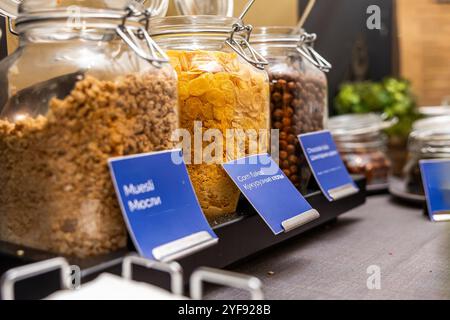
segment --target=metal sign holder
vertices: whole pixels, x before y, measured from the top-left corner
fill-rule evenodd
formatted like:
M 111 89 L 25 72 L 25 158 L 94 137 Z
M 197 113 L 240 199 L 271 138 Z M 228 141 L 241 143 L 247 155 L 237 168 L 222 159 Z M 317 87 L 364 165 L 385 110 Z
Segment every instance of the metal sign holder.
M 317 227 L 334 221 L 341 215 L 365 203 L 366 197 L 366 186 L 364 177 L 354 177 L 357 187 L 361 190 L 357 193 L 331 202 L 319 191 L 310 194 L 305 197 L 312 207 L 321 213 L 319 218 L 290 231 L 275 235 L 246 200 L 242 200 L 239 207 L 234 220 L 212 227 L 220 241 L 215 245 L 177 259 L 178 263 L 182 266 L 185 277 L 190 277 L 200 266 L 222 269 L 271 247 L 298 236 Z M 136 250 L 130 241 L 129 247 L 107 255 L 85 259 L 67 258 L 71 265 L 76 265 L 80 267 L 82 276 L 82 284 L 95 279 L 100 273 L 109 272 L 118 275 L 122 274 L 122 263 L 130 253 Z M 56 257 L 49 253 L 3 242 L 0 242 L 0 274 L 5 273 L 11 268 Z M 49 275 L 44 275 L 41 281 L 23 281 L 16 291 L 16 296 L 22 299 L 36 299 L 45 296 L 59 288 L 59 282 L 53 273 L 53 278 Z M 170 290 L 171 285 L 159 274 L 150 274 L 148 270 L 137 265 L 133 270 L 133 278 L 140 281 L 155 283 Z

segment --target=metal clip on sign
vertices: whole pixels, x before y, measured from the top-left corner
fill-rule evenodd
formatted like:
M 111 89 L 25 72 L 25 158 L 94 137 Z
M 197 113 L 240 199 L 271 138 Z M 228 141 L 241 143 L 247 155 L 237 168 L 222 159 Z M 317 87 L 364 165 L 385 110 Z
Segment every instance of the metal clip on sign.
M 181 266 L 177 262 L 165 263 L 150 260 L 137 256 L 131 255 L 126 257 L 123 261 L 122 266 L 122 276 L 124 279 L 132 281 L 133 279 L 133 265 L 137 265 L 145 268 L 167 273 L 170 275 L 171 281 L 171 289 L 172 293 L 179 296 L 183 296 L 183 271 Z
M 14 287 L 17 282 L 57 270 L 60 270 L 60 280 L 62 289 L 70 289 L 70 282 L 71 270 L 67 261 L 63 258 L 56 258 L 16 268 L 10 270 L 5 273 L 0 280 L 0 291 L 3 300 L 15 300 L 15 294 Z
M 262 283 L 258 278 L 234 273 L 227 271 L 213 269 L 204 267 L 206 268 L 200 268 L 191 275 L 190 282 L 190 294 L 192 299 L 197 300 L 201 300 L 203 297 L 203 289 L 204 283 L 208 283 L 225 286 L 233 288 L 245 290 L 249 292 L 252 300 L 264 300 L 264 295 L 262 289 Z
M 330 195 L 333 200 L 338 200 L 357 193 L 359 192 L 359 189 L 357 188 L 352 184 L 346 184 L 346 185 L 336 188 L 328 190 L 329 195 Z
M 248 291 L 252 300 L 260 300 L 264 299 L 261 282 L 258 278 L 226 271 L 208 268 L 200 268 L 192 274 L 190 280 L 191 298 L 198 300 L 203 298 L 204 286 L 205 282 Z M 61 270 L 61 289 L 66 290 L 71 288 L 71 269 L 67 261 L 63 258 L 55 258 L 15 268 L 8 271 L 3 275 L 0 281 L 0 291 L 3 300 L 15 300 L 14 286 L 19 281 L 27 280 L 40 275 L 57 270 Z M 176 262 L 166 263 L 150 260 L 134 255 L 129 255 L 122 260 L 122 278 L 126 281 L 133 281 L 133 267 L 138 266 L 170 274 L 171 280 L 171 293 L 176 297 L 183 297 L 183 289 L 184 287 L 182 267 Z
M 314 49 L 314 43 L 317 38 L 317 34 L 310 34 L 305 32 L 300 36 L 300 40 L 297 49 L 304 57 L 314 65 L 324 72 L 329 72 L 333 66 L 316 51 Z
M 147 9 L 143 11 L 138 10 L 136 6 L 132 5 L 129 5 L 126 10 L 127 12 L 123 18 L 122 24 L 117 27 L 116 30 L 117 34 L 133 49 L 138 56 L 157 67 L 161 67 L 165 63 L 169 62 L 169 58 L 165 53 L 154 41 L 150 36 L 148 31 L 150 18 L 152 14 L 151 10 Z M 139 18 L 143 17 L 138 21 L 145 22 L 145 27 L 141 26 L 137 28 L 126 25 L 127 20 L 131 18 Z

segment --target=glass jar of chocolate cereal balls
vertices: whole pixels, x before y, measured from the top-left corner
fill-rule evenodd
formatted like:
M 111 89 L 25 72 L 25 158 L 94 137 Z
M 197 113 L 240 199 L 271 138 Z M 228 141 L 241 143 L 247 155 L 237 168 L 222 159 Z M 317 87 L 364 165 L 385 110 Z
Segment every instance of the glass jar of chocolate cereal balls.
M 178 104 L 176 75 L 166 56 L 151 40 L 142 21 L 150 17 L 149 13 L 128 4 L 128 0 L 106 1 L 68 0 L 61 1 L 23 0 L 15 26 L 20 38 L 20 45 L 16 52 L 0 62 L 0 240 L 52 252 L 59 255 L 83 257 L 107 253 L 126 246 L 127 233 L 108 168 L 108 158 L 136 154 L 174 148 L 169 138 L 178 125 Z M 168 1 L 162 0 L 160 13 L 164 15 Z
M 270 81 L 271 103 L 271 128 L 279 130 L 279 154 L 280 166 L 294 184 L 303 194 L 307 193 L 308 184 L 311 177 L 311 172 L 301 149 L 297 136 L 301 134 L 323 130 L 328 116 L 328 109 L 327 80 L 324 71 L 328 71 L 332 67 L 324 59 L 318 60 L 310 54 L 315 37 L 303 31 L 297 33 L 294 28 L 284 27 L 255 28 L 252 35 L 251 43 L 269 62 L 268 70 Z
M 264 70 L 265 60 L 252 50 L 247 41 L 249 30 L 239 19 L 215 16 L 179 16 L 153 19 L 150 28 L 153 38 L 168 54 L 172 64 L 178 74 L 179 86 L 180 127 L 189 133 L 191 145 L 186 147 L 183 142 L 185 159 L 188 164 L 189 174 L 202 208 L 210 223 L 214 225 L 226 221 L 234 216 L 240 196 L 240 192 L 222 168 L 221 163 L 250 155 L 268 152 L 268 141 L 270 129 L 269 120 L 269 83 L 267 74 Z M 208 149 L 212 142 L 216 142 L 218 147 L 211 153 Z

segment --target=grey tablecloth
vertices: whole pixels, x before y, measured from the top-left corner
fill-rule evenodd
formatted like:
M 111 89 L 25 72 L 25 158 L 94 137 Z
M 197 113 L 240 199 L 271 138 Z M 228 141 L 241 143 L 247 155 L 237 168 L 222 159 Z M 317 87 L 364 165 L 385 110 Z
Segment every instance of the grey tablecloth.
M 320 228 L 274 248 L 235 266 L 231 270 L 259 277 L 263 281 L 266 298 L 271 299 L 450 299 L 450 223 L 431 223 L 423 214 L 421 209 L 405 206 L 392 202 L 389 196 L 376 196 L 369 199 L 367 204 L 341 217 L 335 224 Z M 208 292 L 207 299 L 246 299 L 249 295 L 240 291 L 229 289 L 218 288 Z M 380 271 L 380 289 L 368 289 L 367 279 L 372 275 L 369 282 L 372 288 L 377 285 L 375 279 L 378 266 Z M 369 266 L 374 266 L 375 273 L 367 274 Z

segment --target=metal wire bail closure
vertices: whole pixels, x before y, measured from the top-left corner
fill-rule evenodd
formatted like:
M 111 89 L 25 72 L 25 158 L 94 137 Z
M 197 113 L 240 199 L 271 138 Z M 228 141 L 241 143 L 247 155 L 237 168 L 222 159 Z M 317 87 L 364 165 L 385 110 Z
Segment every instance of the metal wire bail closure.
M 169 63 L 169 58 L 150 36 L 148 31 L 149 27 L 149 23 L 152 13 L 150 10 L 144 10 L 142 11 L 133 5 L 129 5 L 126 10 L 127 12 L 124 16 L 121 25 L 117 26 L 116 31 L 118 35 L 122 38 L 137 55 L 157 67 L 161 67 L 165 63 Z M 146 25 L 137 28 L 126 25 L 127 20 L 131 18 L 142 18 L 138 21 Z
M 22 2 L 24 0 L 9 0 L 5 1 L 3 0 L 1 1 L 0 2 L 0 16 L 2 16 L 6 18 L 8 28 L 10 33 L 16 36 L 19 36 L 18 32 L 14 29 L 14 20 L 16 20 L 18 15 L 18 7 Z
M 14 28 L 13 23 L 13 19 L 10 17 L 6 17 L 8 24 L 8 28 L 10 33 L 15 36 L 19 36 L 19 34 Z
M 328 72 L 332 69 L 332 65 L 316 51 L 314 49 L 314 44 L 317 38 L 317 36 L 315 33 L 311 34 L 305 32 L 300 36 L 300 40 L 298 44 L 297 49 L 304 57 L 323 72 Z
M 246 61 L 253 65 L 259 69 L 264 70 L 265 66 L 269 64 L 267 60 L 255 50 L 252 47 L 249 42 L 249 41 L 253 27 L 250 25 L 244 25 L 237 23 L 233 25 L 232 30 L 229 37 L 226 42 L 234 51 Z M 236 33 L 243 33 L 245 37 L 240 37 L 237 41 L 234 37 Z

